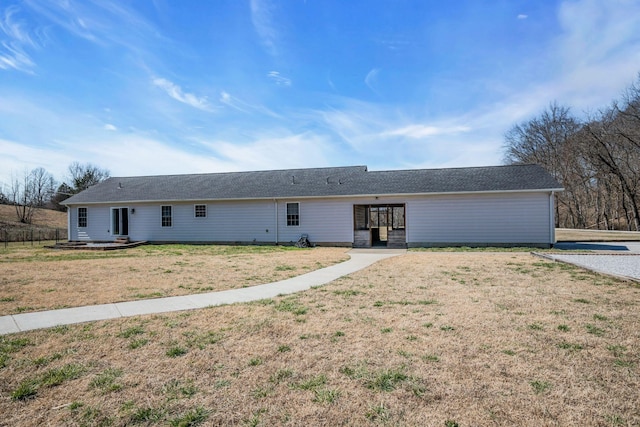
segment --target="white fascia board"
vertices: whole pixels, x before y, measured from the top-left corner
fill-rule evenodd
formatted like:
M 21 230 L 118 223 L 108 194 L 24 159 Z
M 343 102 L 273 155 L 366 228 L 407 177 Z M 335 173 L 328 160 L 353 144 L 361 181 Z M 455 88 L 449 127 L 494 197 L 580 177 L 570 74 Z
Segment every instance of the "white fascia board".
M 380 197 L 404 197 L 427 196 L 450 195 L 500 194 L 531 193 L 539 193 L 562 192 L 565 188 L 548 188 L 544 189 L 508 190 L 474 191 L 446 192 L 412 193 L 381 193 L 363 194 L 341 195 L 307 196 L 260 197 L 244 198 L 195 199 L 151 200 L 118 200 L 95 202 L 80 202 L 64 206 L 89 205 L 120 204 L 124 203 L 131 204 L 181 203 L 208 202 L 239 201 L 270 201 L 274 200 L 313 199 L 359 198 Z

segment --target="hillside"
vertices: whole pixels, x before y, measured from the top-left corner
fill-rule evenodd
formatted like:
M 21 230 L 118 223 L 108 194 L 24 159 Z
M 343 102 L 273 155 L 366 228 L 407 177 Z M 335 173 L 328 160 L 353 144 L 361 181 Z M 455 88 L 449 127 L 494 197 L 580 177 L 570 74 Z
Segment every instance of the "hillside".
M 8 205 L 0 205 L 0 227 L 4 227 L 7 226 L 11 228 L 18 227 L 27 227 L 32 226 L 54 228 L 62 228 L 66 229 L 67 225 L 67 213 L 46 209 L 37 209 L 34 215 L 32 224 L 30 225 L 20 223 L 17 218 L 14 206 Z

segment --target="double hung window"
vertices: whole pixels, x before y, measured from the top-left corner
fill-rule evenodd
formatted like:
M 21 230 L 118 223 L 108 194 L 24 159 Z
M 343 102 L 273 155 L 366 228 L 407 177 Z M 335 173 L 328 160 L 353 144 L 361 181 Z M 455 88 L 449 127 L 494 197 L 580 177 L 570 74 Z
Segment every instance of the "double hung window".
M 78 222 L 78 227 L 83 228 L 87 227 L 88 223 L 88 215 L 87 208 L 85 207 L 80 207 L 77 212 L 78 214 L 77 220 Z
M 172 207 L 170 206 L 161 206 L 161 223 L 162 227 L 172 227 Z
M 296 202 L 296 203 L 286 203 L 287 226 L 300 226 L 300 204 Z

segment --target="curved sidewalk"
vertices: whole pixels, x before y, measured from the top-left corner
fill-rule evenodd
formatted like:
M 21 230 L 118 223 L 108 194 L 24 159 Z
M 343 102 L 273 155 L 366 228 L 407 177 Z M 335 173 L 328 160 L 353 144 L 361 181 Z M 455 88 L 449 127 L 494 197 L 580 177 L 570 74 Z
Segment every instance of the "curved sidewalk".
M 9 315 L 0 317 L 0 335 L 64 325 L 142 315 L 195 309 L 264 299 L 297 292 L 328 283 L 341 277 L 363 269 L 383 259 L 403 254 L 406 250 L 350 250 L 349 254 L 351 258 L 344 262 L 282 281 L 250 287 L 217 292 L 115 303 L 78 307 L 56 310 Z

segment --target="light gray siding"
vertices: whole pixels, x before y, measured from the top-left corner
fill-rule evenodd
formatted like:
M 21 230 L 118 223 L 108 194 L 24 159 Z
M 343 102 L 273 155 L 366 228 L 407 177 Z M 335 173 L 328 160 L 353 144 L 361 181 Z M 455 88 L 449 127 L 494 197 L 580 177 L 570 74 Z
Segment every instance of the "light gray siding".
M 134 240 L 177 242 L 207 242 L 211 241 L 224 242 L 275 242 L 275 236 L 273 228 L 275 214 L 272 202 L 264 201 L 239 201 L 235 202 L 203 202 L 152 204 L 131 206 L 136 210 L 129 218 L 129 237 Z M 163 206 L 172 206 L 172 227 L 162 227 L 161 208 Z M 195 217 L 195 204 L 207 205 L 207 217 Z
M 310 242 L 319 243 L 351 244 L 353 240 L 353 201 L 348 199 L 305 199 L 301 200 L 278 201 L 278 231 L 280 243 L 296 242 L 302 234 L 308 234 Z M 286 202 L 300 202 L 300 226 L 287 226 L 286 215 Z
M 68 232 L 69 236 L 69 240 L 82 241 L 96 241 L 113 240 L 113 237 L 109 234 L 110 222 L 110 216 L 108 208 L 81 205 L 77 207 L 69 207 L 68 211 L 69 223 L 69 227 Z M 78 207 L 87 207 L 87 227 L 78 227 Z
M 526 193 L 457 194 L 447 195 L 368 197 L 312 199 L 233 201 L 211 201 L 171 203 L 152 203 L 121 205 L 86 205 L 88 214 L 88 227 L 77 228 L 77 206 L 69 206 L 69 240 L 109 241 L 115 238 L 111 232 L 111 208 L 127 207 L 129 211 L 129 238 L 136 241 L 168 242 L 285 243 L 296 242 L 302 234 L 307 234 L 311 242 L 318 243 L 350 245 L 354 242 L 353 206 L 371 204 L 406 204 L 406 240 L 409 246 L 453 244 L 548 244 L 553 243 L 552 204 L 549 192 Z M 300 202 L 300 226 L 286 226 L 286 202 Z M 161 205 L 172 205 L 172 227 L 161 227 Z M 207 205 L 207 217 L 195 218 L 195 204 Z
M 550 197 L 548 193 L 507 193 L 509 194 L 445 195 L 412 199 L 407 202 L 407 242 L 422 245 L 445 243 L 517 243 L 548 244 L 553 242 L 550 208 Z

